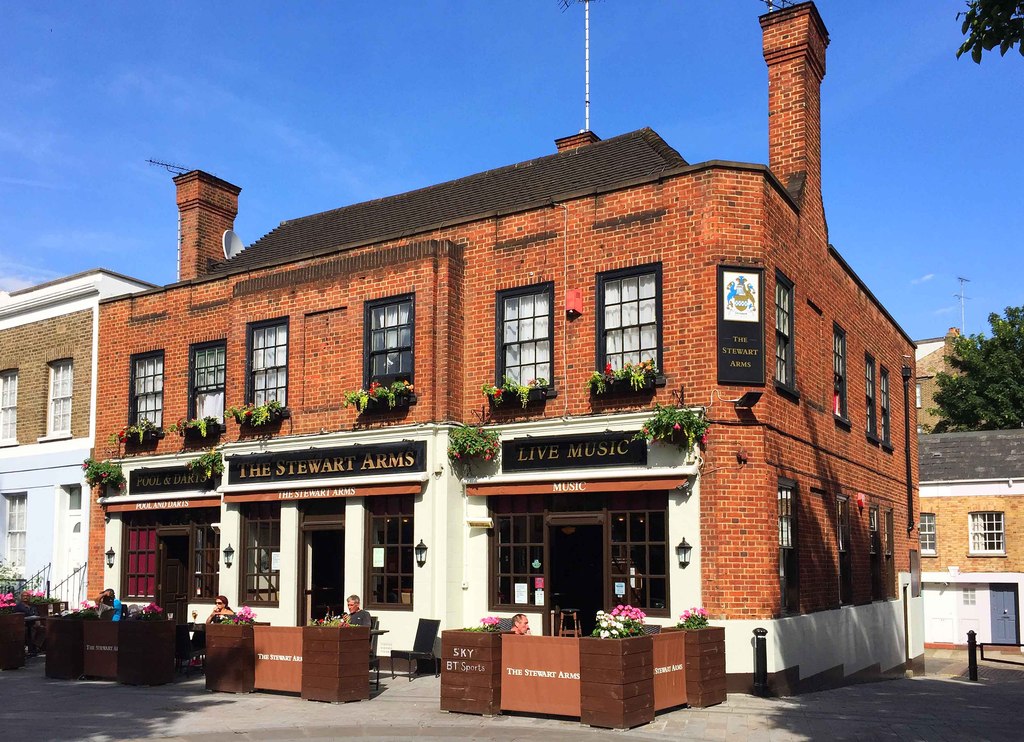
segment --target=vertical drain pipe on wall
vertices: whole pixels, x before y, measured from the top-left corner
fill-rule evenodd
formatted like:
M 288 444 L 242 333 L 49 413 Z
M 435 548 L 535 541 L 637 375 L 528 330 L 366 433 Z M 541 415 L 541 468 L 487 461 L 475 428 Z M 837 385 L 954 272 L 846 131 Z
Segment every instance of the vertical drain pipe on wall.
M 907 492 L 907 533 L 910 534 L 915 529 L 915 521 L 913 505 L 913 492 L 911 450 L 911 437 L 909 406 L 909 386 L 911 375 L 911 367 L 907 364 L 903 364 L 901 371 L 903 380 L 905 435 L 906 486 Z
M 566 305 L 566 300 L 568 289 L 568 250 L 567 246 L 568 210 L 566 205 L 554 202 L 551 206 L 563 209 L 563 310 Z M 563 362 L 563 374 L 565 391 L 567 392 L 568 385 L 567 346 L 568 312 L 562 311 L 563 331 L 562 352 Z M 563 417 L 568 417 L 569 409 L 569 399 L 568 394 L 564 393 Z

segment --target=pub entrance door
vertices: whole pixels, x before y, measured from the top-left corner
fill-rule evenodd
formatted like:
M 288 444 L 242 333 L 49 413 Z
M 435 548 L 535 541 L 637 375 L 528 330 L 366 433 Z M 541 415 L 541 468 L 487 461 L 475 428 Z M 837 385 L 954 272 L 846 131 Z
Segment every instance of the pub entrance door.
M 551 627 L 550 635 L 557 629 L 558 611 L 565 609 L 576 609 L 580 624 L 581 635 L 589 636 L 595 625 L 595 614 L 604 607 L 605 563 L 605 525 L 578 513 L 574 519 L 563 516 L 549 516 L 549 569 L 550 583 L 549 604 L 555 615 L 556 626 Z
M 158 570 L 159 578 L 156 594 L 156 603 L 161 606 L 169 618 L 180 624 L 188 622 L 188 596 L 189 538 L 187 529 L 179 533 L 179 529 L 158 529 Z
M 341 497 L 304 503 L 302 510 L 302 594 L 299 601 L 300 611 L 298 618 L 299 625 L 304 625 L 314 619 L 321 619 L 328 615 L 339 615 L 345 612 L 344 559 L 345 542 L 344 521 L 344 501 Z

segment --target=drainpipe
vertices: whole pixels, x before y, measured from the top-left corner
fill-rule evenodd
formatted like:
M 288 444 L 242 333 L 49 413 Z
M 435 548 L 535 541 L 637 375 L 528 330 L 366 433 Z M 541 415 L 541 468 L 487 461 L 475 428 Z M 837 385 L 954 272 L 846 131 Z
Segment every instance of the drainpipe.
M 915 522 L 913 506 L 913 494 L 911 448 L 911 437 L 909 406 L 909 387 L 912 370 L 910 366 L 906 364 L 901 368 L 903 383 L 904 409 L 905 439 L 906 484 L 907 492 L 907 533 L 910 534 L 915 529 Z

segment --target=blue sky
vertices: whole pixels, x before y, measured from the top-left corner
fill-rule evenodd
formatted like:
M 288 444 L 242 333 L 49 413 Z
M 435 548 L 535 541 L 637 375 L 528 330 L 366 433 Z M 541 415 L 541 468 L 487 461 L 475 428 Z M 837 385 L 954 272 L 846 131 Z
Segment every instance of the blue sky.
M 171 174 L 144 162 L 150 158 L 206 170 L 242 187 L 236 230 L 247 245 L 286 219 L 400 192 L 554 152 L 553 140 L 583 127 L 583 6 L 562 11 L 557 0 L 505 2 L 398 0 L 386 3 L 14 2 L 6 1 L 0 37 L 0 289 L 11 290 L 90 268 L 104 267 L 162 285 L 175 281 L 176 212 Z M 1017 266 L 1024 227 L 1024 153 L 1019 126 L 1024 117 L 1024 61 L 1017 52 L 987 57 L 980 66 L 953 55 L 962 38 L 956 17 L 963 0 L 898 0 L 882 3 L 818 2 L 831 37 L 823 95 L 823 181 L 830 240 L 913 338 L 936 337 L 960 323 L 957 276 L 967 277 L 966 332 L 987 331 L 987 314 L 1024 303 L 1023 283 L 1005 278 Z M 591 129 L 605 138 L 650 125 L 691 163 L 712 159 L 767 162 L 766 76 L 757 17 L 766 10 L 759 0 L 603 0 L 591 4 Z

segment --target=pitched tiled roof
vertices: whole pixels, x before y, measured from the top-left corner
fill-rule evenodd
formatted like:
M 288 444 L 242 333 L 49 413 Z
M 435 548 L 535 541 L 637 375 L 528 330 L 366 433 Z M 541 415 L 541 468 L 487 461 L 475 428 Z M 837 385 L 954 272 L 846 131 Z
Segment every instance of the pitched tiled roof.
M 940 481 L 962 481 L 1024 478 L 1024 429 L 985 431 L 919 435 L 919 469 L 921 482 Z
M 684 159 L 652 130 L 646 128 L 593 144 L 394 196 L 357 204 L 284 222 L 233 258 L 213 268 L 211 275 L 240 271 L 297 259 L 354 245 L 392 238 L 496 212 L 506 212 L 564 195 L 608 187 L 661 173 L 687 164 Z

